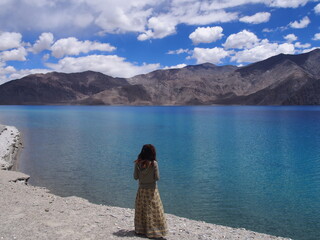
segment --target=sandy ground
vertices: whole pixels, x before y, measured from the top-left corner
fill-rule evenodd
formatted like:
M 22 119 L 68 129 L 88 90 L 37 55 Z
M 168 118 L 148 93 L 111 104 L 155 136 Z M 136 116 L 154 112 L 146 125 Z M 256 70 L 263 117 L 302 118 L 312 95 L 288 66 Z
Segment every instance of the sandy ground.
M 54 195 L 50 193 L 44 188 L 32 186 L 25 184 L 30 177 L 20 172 L 0 170 L 0 239 L 66 239 L 70 240 L 75 239 L 146 239 L 135 235 L 133 230 L 134 210 L 93 204 L 84 199 L 76 197 L 69 197 L 65 198 Z M 238 229 L 201 222 L 166 214 L 169 228 L 169 232 L 166 239 L 204 240 L 213 239 L 286 239 L 263 234 L 257 233 L 243 229 Z M 15 147 L 10 147 L 16 138 L 19 147 L 19 133 L 10 127 L 5 131 L 1 131 L 0 125 L 0 154 L 2 162 L 11 158 L 8 154 L 10 155 Z

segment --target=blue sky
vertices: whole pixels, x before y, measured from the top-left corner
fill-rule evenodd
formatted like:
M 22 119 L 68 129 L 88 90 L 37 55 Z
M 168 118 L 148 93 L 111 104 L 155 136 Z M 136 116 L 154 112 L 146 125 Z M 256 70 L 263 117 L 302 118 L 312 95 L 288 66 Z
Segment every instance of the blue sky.
M 116 77 L 129 77 L 159 69 L 181 67 L 208 62 L 218 65 L 232 64 L 240 66 L 259 61 L 280 53 L 298 54 L 310 51 L 320 46 L 320 0 L 314 0 L 156 0 L 50 0 L 0 0 L 0 84 L 33 73 L 43 73 L 52 71 L 67 72 L 77 72 L 89 70 L 98 71 Z

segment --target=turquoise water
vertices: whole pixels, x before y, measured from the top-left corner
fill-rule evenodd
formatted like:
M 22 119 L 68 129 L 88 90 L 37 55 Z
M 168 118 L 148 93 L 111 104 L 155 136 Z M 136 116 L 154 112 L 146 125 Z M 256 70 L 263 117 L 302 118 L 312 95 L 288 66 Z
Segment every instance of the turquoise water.
M 157 147 L 161 178 L 159 184 L 160 193 L 166 212 L 189 218 L 235 227 L 241 227 L 260 232 L 299 239 L 320 239 L 320 107 L 126 107 L 48 106 L 0 106 L 0 123 L 10 125 L 15 125 L 23 134 L 25 148 L 22 153 L 19 169 L 31 175 L 31 184 L 46 187 L 56 194 L 64 196 L 76 195 L 97 203 L 133 208 L 137 184 L 133 179 L 133 163 L 143 144 L 152 143 Z

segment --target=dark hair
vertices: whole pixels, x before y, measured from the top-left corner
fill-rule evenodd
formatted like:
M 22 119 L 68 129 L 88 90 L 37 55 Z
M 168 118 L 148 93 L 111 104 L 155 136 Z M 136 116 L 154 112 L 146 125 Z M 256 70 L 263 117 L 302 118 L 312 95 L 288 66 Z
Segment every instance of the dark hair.
M 138 156 L 138 160 L 137 158 L 138 162 L 140 160 L 157 161 L 156 158 L 156 151 L 155 147 L 151 144 L 147 144 L 143 145 L 142 149 L 139 155 Z

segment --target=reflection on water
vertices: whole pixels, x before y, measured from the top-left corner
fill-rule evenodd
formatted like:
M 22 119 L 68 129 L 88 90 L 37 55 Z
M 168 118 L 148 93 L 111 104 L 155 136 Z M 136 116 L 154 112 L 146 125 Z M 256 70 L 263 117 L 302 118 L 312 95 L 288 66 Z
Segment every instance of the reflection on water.
M 23 134 L 25 148 L 20 161 L 20 170 L 31 175 L 31 184 L 48 187 L 54 193 L 64 196 L 75 195 L 83 197 L 93 202 L 133 208 L 137 184 L 132 177 L 133 163 L 142 145 L 146 143 L 152 143 L 157 147 L 161 178 L 159 186 L 166 212 L 182 216 L 235 227 L 242 227 L 256 231 L 300 239 L 316 239 L 320 233 L 320 134 L 320 107 L 92 107 L 70 106 L 1 106 L 0 123 L 17 126 Z

